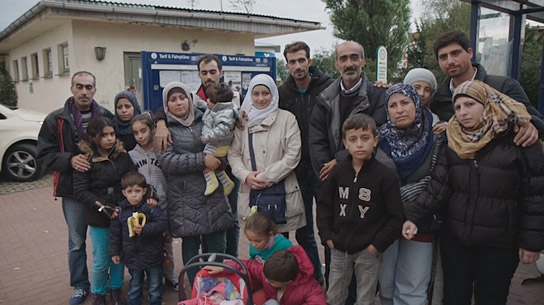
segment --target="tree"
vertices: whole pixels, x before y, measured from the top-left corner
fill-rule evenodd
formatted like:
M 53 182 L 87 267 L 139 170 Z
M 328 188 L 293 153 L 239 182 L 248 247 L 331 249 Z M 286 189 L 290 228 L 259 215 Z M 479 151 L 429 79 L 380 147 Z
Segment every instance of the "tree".
M 366 0 L 324 0 L 327 8 L 331 11 L 331 21 L 334 26 L 334 35 L 339 38 L 346 40 L 352 40 L 360 43 L 365 49 L 368 65 L 373 61 L 377 47 L 381 45 L 386 47 L 389 55 L 388 62 L 388 73 L 390 79 L 398 70 L 398 64 L 402 59 L 408 43 L 407 35 L 410 25 L 410 17 L 409 0 L 390 0 L 386 1 Z M 376 73 L 369 68 L 365 69 L 365 73 Z
M 245 10 L 247 14 L 250 14 L 252 12 L 252 8 L 253 6 L 256 2 L 256 0 L 229 0 L 232 7 L 236 9 L 241 9 Z
M 13 108 L 17 107 L 17 93 L 12 79 L 6 67 L 6 63 L 2 62 L 0 65 L 0 103 L 8 107 Z
M 525 31 L 525 35 L 522 54 L 521 73 L 520 82 L 534 107 L 538 109 L 538 100 L 540 88 L 540 77 L 542 61 L 542 49 L 544 41 L 544 37 L 541 29 L 533 28 L 527 25 Z
M 281 83 L 283 83 L 289 76 L 289 72 L 286 66 L 286 62 L 282 59 L 277 58 L 276 69 L 276 75 L 281 79 Z
M 336 78 L 340 76 L 340 74 L 336 68 L 334 62 L 335 64 L 335 56 L 334 51 L 331 50 L 329 51 L 323 48 L 313 52 L 312 61 L 312 65 L 317 67 L 320 71 L 327 72 L 331 77 Z

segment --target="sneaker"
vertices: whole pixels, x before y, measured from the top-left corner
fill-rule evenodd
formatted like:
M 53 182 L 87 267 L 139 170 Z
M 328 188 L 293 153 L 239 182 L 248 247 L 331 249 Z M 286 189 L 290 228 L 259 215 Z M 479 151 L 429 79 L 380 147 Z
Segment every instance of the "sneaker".
M 95 294 L 93 294 L 92 305 L 106 305 L 106 302 L 105 295 Z
M 179 288 L 179 284 L 177 280 L 173 280 L 165 279 L 165 285 L 171 288 L 172 290 L 177 291 L 178 291 Z
M 87 295 L 87 291 L 83 289 L 79 288 L 75 288 L 73 291 L 73 292 L 69 301 L 69 304 L 72 305 L 78 305 L 83 303 Z
M 113 289 L 111 292 L 111 301 L 112 305 L 127 305 L 127 303 L 122 294 L 121 289 Z

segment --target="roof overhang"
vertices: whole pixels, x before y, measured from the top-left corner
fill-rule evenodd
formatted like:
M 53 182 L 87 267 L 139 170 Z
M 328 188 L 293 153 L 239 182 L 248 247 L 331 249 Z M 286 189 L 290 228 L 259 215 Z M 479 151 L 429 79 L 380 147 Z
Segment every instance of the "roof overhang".
M 204 10 L 148 5 L 114 3 L 103 1 L 55 0 L 42 0 L 16 20 L 0 33 L 0 53 L 33 38 L 70 20 L 86 20 L 100 22 L 134 24 L 139 24 L 153 26 L 162 26 L 246 33 L 253 34 L 255 39 L 323 29 L 320 22 L 293 19 L 262 15 Z
M 527 19 L 537 22 L 544 23 L 544 0 L 477 0 L 461 0 L 469 3 L 480 3 L 483 7 L 506 13 L 513 15 L 521 14 L 526 16 Z

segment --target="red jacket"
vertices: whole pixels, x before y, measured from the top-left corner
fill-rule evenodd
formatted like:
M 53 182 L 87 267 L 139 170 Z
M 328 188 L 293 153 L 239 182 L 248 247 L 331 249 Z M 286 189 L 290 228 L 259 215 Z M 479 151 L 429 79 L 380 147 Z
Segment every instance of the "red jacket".
M 287 286 L 283 295 L 280 301 L 280 305 L 322 305 L 326 304 L 325 294 L 319 283 L 313 276 L 314 270 L 313 265 L 302 247 L 298 245 L 289 248 L 287 251 L 291 252 L 297 259 L 299 266 L 299 273 L 293 282 Z M 267 299 L 277 299 L 277 289 L 266 282 L 263 270 L 263 264 L 255 260 L 244 260 L 243 262 L 247 269 L 252 279 L 261 282 Z

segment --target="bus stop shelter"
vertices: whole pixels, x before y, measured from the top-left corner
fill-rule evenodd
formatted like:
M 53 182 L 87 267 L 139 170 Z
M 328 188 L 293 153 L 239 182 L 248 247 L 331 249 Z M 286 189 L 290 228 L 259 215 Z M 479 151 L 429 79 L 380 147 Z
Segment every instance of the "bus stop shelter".
M 471 4 L 471 16 L 470 33 L 471 45 L 476 55 L 472 60 L 477 60 L 485 66 L 487 71 L 491 74 L 504 75 L 519 80 L 521 68 L 522 46 L 526 20 L 544 23 L 544 0 L 462 0 Z M 541 65 L 540 84 L 538 106 L 539 112 L 544 113 L 544 70 Z M 541 58 L 544 65 L 544 47 Z

